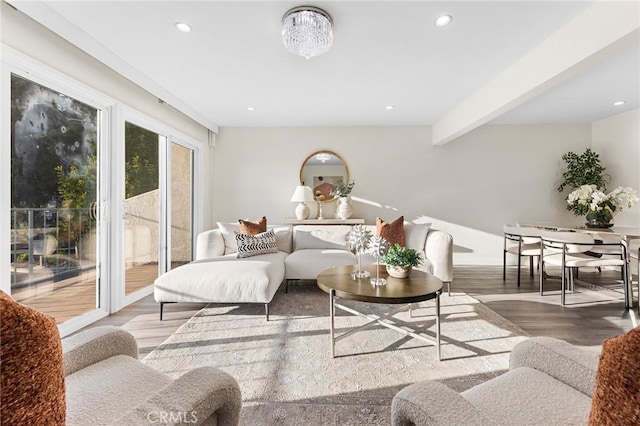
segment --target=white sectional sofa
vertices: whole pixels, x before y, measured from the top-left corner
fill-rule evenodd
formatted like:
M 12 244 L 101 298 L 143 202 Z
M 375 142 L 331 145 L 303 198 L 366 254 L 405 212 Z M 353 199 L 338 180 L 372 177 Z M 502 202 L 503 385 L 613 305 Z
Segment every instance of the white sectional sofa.
M 348 250 L 346 240 L 351 225 L 303 225 L 270 227 L 275 233 L 278 252 L 243 258 L 237 258 L 234 232 L 238 229 L 236 224 L 219 223 L 219 228 L 203 232 L 198 235 L 196 246 L 196 260 L 176 268 L 157 278 L 154 287 L 154 299 L 160 303 L 160 320 L 163 315 L 164 303 L 187 302 L 237 303 L 259 303 L 265 305 L 266 318 L 269 319 L 269 304 L 283 281 L 315 279 L 320 272 L 331 267 L 358 263 L 356 256 Z M 427 260 L 420 269 L 433 274 L 450 286 L 453 278 L 453 243 L 451 235 L 441 231 L 430 229 L 428 225 L 404 223 L 406 246 L 419 250 Z M 372 263 L 373 259 L 363 255 L 363 264 Z M 374 234 L 376 226 L 370 226 Z

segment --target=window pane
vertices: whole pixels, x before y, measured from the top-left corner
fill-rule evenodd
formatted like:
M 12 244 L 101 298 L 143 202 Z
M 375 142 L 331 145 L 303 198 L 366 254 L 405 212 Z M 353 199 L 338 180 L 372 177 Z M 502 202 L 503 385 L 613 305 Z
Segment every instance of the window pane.
M 15 299 L 52 316 L 60 323 L 97 308 L 98 281 L 96 271 L 97 213 L 98 110 L 77 100 L 28 80 L 12 74 L 11 80 L 11 292 Z
M 158 274 L 159 220 L 159 149 L 160 135 L 128 122 L 125 125 L 125 217 L 124 221 L 125 237 L 125 294 L 129 294 L 153 283 Z
M 192 150 L 176 143 L 172 143 L 171 154 L 171 260 L 170 269 L 189 262 L 192 258 L 192 157 L 193 159 Z

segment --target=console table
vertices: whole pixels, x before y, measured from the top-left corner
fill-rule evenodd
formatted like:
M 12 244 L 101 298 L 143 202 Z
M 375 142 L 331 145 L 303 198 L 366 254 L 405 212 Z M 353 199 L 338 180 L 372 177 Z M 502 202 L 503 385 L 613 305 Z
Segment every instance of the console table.
M 283 219 L 281 224 L 292 225 L 347 225 L 364 224 L 365 220 L 361 218 L 359 219 L 327 219 L 305 219 L 301 220 L 297 219 Z

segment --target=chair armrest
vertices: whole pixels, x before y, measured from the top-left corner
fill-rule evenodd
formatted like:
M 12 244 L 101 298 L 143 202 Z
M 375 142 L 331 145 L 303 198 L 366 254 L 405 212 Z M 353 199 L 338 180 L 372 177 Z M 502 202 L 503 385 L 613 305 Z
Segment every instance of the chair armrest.
M 205 231 L 198 234 L 197 238 L 195 260 L 209 259 L 210 258 L 224 255 L 225 246 L 223 237 L 219 229 L 212 229 L 214 230 Z
M 223 426 L 232 426 L 238 425 L 242 403 L 240 389 L 235 379 L 221 370 L 211 367 L 202 367 L 189 371 L 153 395 L 146 401 L 134 408 L 111 424 L 116 425 L 128 425 L 135 426 L 152 423 L 165 424 L 189 424 L 193 425 L 212 424 Z
M 475 407 L 456 392 L 445 385 L 434 381 L 424 381 L 408 386 L 400 391 L 393 397 L 391 411 L 392 425 L 396 426 L 415 425 L 419 426 L 430 425 L 454 425 L 485 426 L 495 424 L 495 420 L 485 417 L 482 412 Z
M 69 337 L 62 339 L 64 371 L 66 376 L 86 367 L 116 355 L 127 355 L 137 359 L 138 355 L 138 347 L 135 338 L 129 333 L 119 327 L 111 326 L 102 326 L 90 329 Z
M 433 265 L 434 270 L 432 274 L 444 282 L 451 282 L 453 279 L 453 239 L 451 235 L 445 232 L 437 230 L 430 230 L 427 235 L 425 246 L 425 251 L 426 257 Z
M 599 358 L 598 352 L 586 350 L 558 339 L 547 337 L 534 337 L 517 344 L 512 351 L 510 357 L 510 370 L 523 366 L 533 368 L 543 372 L 568 385 L 592 398 Z

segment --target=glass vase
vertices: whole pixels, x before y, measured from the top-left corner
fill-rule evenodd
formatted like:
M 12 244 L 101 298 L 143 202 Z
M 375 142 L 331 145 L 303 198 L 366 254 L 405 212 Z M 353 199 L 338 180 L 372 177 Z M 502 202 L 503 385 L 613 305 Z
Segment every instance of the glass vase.
M 355 279 L 366 278 L 370 277 L 370 272 L 365 270 L 362 270 L 362 252 L 358 252 L 358 270 L 353 272 L 351 272 L 351 278 L 355 280 Z
M 383 286 L 387 284 L 387 280 L 384 278 L 380 278 L 379 275 L 379 259 L 377 256 L 376 261 L 376 277 L 370 279 L 370 283 L 374 286 Z
M 607 209 L 604 209 L 599 211 L 589 211 L 586 216 L 586 226 L 590 228 L 607 228 L 613 226 L 612 220 L 613 216 L 611 212 Z

